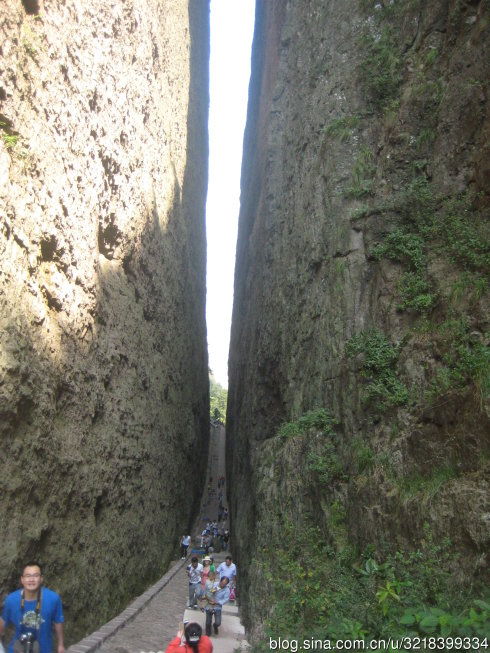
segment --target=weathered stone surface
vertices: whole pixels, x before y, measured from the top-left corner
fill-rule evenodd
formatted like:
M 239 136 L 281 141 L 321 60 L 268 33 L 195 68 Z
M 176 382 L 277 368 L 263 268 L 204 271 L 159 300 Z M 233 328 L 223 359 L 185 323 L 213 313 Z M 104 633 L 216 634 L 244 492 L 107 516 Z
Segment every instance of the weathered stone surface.
M 66 609 L 69 641 L 107 620 L 165 568 L 183 530 L 189 523 L 199 497 L 208 435 L 208 377 L 204 313 L 205 291 L 204 205 L 207 182 L 207 129 L 209 36 L 208 3 L 159 0 L 108 1 L 16 0 L 2 4 L 0 23 L 0 258 L 1 347 L 0 368 L 1 501 L 0 582 L 2 593 L 16 586 L 20 563 L 33 556 L 44 562 L 46 582 L 61 592 Z
M 348 0 L 258 3 L 243 167 L 231 349 L 227 423 L 234 546 L 248 600 L 249 626 L 259 630 L 268 593 L 260 574 L 249 578 L 247 566 L 274 525 L 276 509 L 296 517 L 312 508 L 301 483 L 288 493 L 285 488 L 307 472 L 307 453 L 290 458 L 271 441 L 279 425 L 317 407 L 326 407 L 339 420 L 340 458 L 351 481 L 330 489 L 330 498 L 340 501 L 347 513 L 350 540 L 361 548 L 369 543 L 389 542 L 394 546 L 416 547 L 423 536 L 424 521 L 437 537 L 448 530 L 467 570 L 484 569 L 489 537 L 487 488 L 484 483 L 488 446 L 488 363 L 479 358 L 483 376 L 468 372 L 458 355 L 476 360 L 488 339 L 488 278 L 481 293 L 473 291 L 487 273 L 481 263 L 464 259 L 465 238 L 473 228 L 475 250 L 488 252 L 488 189 L 483 182 L 488 168 L 488 101 L 485 92 L 489 69 L 484 50 L 489 28 L 489 2 L 360 2 Z M 380 411 L 373 401 L 365 403 L 364 354 L 349 359 L 345 347 L 352 336 L 374 327 L 383 333 L 398 350 L 397 373 L 409 393 L 403 404 Z M 416 474 L 426 478 L 445 468 L 449 477 L 428 501 L 401 499 L 397 483 Z M 376 259 L 372 249 L 395 230 L 422 251 L 420 262 L 407 262 L 399 251 Z M 401 307 L 403 286 L 420 268 L 430 296 L 426 308 Z M 372 454 L 373 467 L 360 473 L 354 462 L 359 442 Z M 316 505 L 316 521 L 328 530 L 328 511 Z M 450 334 L 456 322 L 464 326 L 452 344 Z

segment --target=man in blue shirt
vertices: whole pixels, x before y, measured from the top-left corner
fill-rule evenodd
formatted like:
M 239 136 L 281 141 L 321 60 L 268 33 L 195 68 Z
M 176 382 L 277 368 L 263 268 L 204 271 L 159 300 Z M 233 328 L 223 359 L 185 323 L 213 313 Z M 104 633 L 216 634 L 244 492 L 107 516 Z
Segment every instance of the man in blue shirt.
M 212 598 L 208 598 L 208 603 L 206 607 L 206 635 L 210 637 L 213 617 L 214 613 L 214 634 L 218 635 L 222 614 L 222 606 L 229 600 L 230 592 L 228 585 L 229 581 L 228 577 L 223 576 L 219 582 L 215 583 L 212 592 Z
M 231 584 L 234 586 L 235 585 L 237 572 L 236 565 L 232 561 L 231 555 L 227 555 L 225 561 L 220 564 L 217 569 L 218 574 L 220 579 L 226 576 Z
M 25 566 L 20 580 L 23 588 L 8 595 L 5 601 L 3 612 L 0 621 L 0 638 L 9 623 L 15 625 L 15 635 L 8 647 L 8 653 L 14 653 L 14 642 L 30 634 L 38 644 L 40 653 L 53 653 L 53 643 L 52 630 L 54 624 L 57 640 L 57 653 L 65 653 L 63 630 L 63 615 L 61 599 L 58 594 L 42 586 L 43 579 L 39 563 L 33 562 Z M 19 650 L 23 650 L 22 646 Z

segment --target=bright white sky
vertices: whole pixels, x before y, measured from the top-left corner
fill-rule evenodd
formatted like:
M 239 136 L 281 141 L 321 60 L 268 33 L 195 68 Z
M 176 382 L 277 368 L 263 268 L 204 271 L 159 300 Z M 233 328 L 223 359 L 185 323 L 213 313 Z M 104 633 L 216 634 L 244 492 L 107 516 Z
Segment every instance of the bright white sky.
M 217 381 L 225 388 L 228 384 L 228 355 L 233 297 L 234 270 L 239 206 L 241 160 L 247 104 L 254 19 L 255 0 L 211 0 L 210 108 L 209 123 L 209 180 L 206 211 L 207 235 L 207 324 L 209 365 Z

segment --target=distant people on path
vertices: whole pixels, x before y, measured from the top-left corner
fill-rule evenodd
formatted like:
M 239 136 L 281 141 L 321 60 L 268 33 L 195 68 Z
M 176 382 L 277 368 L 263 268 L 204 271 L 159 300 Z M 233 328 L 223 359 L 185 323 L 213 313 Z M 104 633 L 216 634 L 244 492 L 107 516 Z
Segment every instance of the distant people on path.
M 202 628 L 198 623 L 192 622 L 185 626 L 185 630 L 179 630 L 175 638 L 170 643 L 164 653 L 213 653 L 213 646 L 212 642 L 207 635 L 202 635 Z
M 25 650 L 24 642 L 36 642 L 32 649 L 33 653 L 53 653 L 53 636 L 52 631 L 54 625 L 57 641 L 56 653 L 65 653 L 63 626 L 64 619 L 61 599 L 57 593 L 43 586 L 43 578 L 40 565 L 36 562 L 29 562 L 24 567 L 20 580 L 22 587 L 7 596 L 0 621 L 0 637 L 2 636 L 7 625 L 12 624 L 15 628 L 15 635 L 8 647 L 8 653 L 20 652 Z
M 181 559 L 185 559 L 187 556 L 187 550 L 191 543 L 191 536 L 189 535 L 183 535 L 181 539 Z
M 223 576 L 220 581 L 215 583 L 211 591 L 209 597 L 206 593 L 207 604 L 205 609 L 206 613 L 206 635 L 210 636 L 212 627 L 213 625 L 215 635 L 218 635 L 222 619 L 222 606 L 229 601 L 230 591 L 228 586 L 229 582 L 227 577 Z M 212 623 L 214 615 L 214 624 Z
M 213 539 L 211 535 L 210 534 L 206 534 L 203 539 L 203 545 L 205 550 L 206 556 L 209 552 L 210 548 L 212 548 L 213 543 Z
M 228 518 L 228 510 L 220 500 L 220 502 L 218 508 L 218 517 L 217 521 L 220 522 L 226 523 L 226 522 Z
M 202 581 L 203 565 L 198 562 L 197 556 L 192 556 L 191 564 L 187 568 L 187 574 L 189 578 L 189 601 L 188 608 L 197 608 L 197 599 L 199 598 L 202 588 Z
M 228 530 L 225 530 L 222 537 L 222 543 L 223 551 L 227 552 L 227 548 L 229 540 L 230 535 Z

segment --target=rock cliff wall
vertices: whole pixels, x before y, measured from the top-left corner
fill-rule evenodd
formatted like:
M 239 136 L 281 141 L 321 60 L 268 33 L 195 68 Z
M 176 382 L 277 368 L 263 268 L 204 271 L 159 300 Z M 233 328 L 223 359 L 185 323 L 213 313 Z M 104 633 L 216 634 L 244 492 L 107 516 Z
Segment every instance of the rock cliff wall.
M 0 586 L 3 594 L 17 585 L 20 565 L 32 557 L 43 562 L 47 584 L 61 591 L 66 609 L 68 638 L 72 640 L 106 620 L 167 566 L 182 533 L 190 524 L 201 490 L 208 439 L 208 378 L 205 321 L 205 240 L 204 209 L 207 184 L 209 20 L 208 1 L 131 0 L 127 2 L 56 0 L 15 0 L 3 3 L 0 12 L 0 257 L 1 347 L 0 370 L 1 499 Z
M 368 548 L 378 561 L 395 550 L 415 551 L 431 538 L 451 538 L 451 555 L 462 555 L 457 567 L 470 583 L 486 574 L 488 542 L 488 305 L 489 107 L 487 94 L 488 60 L 484 52 L 490 24 L 489 5 L 487 1 L 378 2 L 350 0 L 271 2 L 257 2 L 248 114 L 244 143 L 227 418 L 227 452 L 230 468 L 233 546 L 239 565 L 245 611 L 253 638 L 259 638 L 265 621 L 275 613 L 294 576 L 293 566 L 286 571 L 277 596 L 272 589 L 281 564 L 292 555 L 297 534 L 312 528 L 319 542 L 329 547 L 321 559 L 358 556 Z M 270 575 L 263 571 L 274 560 Z M 285 555 L 274 557 L 274 547 Z

